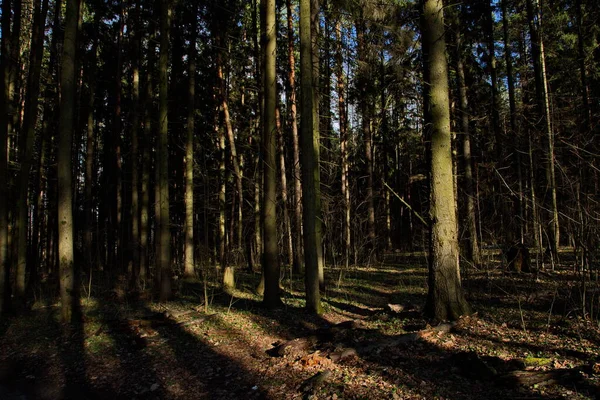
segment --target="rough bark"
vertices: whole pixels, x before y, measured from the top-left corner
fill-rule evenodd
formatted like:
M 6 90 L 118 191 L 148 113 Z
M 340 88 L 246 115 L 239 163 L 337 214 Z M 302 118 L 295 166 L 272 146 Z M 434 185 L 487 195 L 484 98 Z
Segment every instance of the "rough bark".
M 185 154 L 185 251 L 184 277 L 195 277 L 194 238 L 194 142 L 195 120 L 195 90 L 196 60 L 197 20 L 196 13 L 193 13 L 190 18 L 191 24 L 191 29 L 190 42 L 188 56 L 188 101 L 187 132 Z M 192 8 L 196 11 L 196 5 Z
M 161 0 L 160 28 L 159 78 L 159 126 L 158 149 L 157 176 L 159 213 L 157 217 L 157 240 L 159 244 L 157 254 L 158 261 L 157 266 L 157 272 L 160 276 L 159 299 L 166 302 L 171 296 L 171 264 L 170 229 L 168 163 L 169 158 L 168 147 L 168 66 L 169 32 L 171 13 L 170 0 Z
M 428 317 L 438 320 L 454 320 L 463 315 L 470 313 L 470 308 L 464 296 L 460 279 L 456 213 L 456 204 L 453 186 L 451 140 L 446 51 L 442 0 L 423 0 L 423 22 L 422 31 L 423 39 L 427 44 L 428 50 L 426 62 L 429 70 L 425 94 L 429 99 L 431 123 L 431 189 L 430 198 L 431 237 L 431 248 L 429 272 L 429 291 L 425 308 L 425 312 Z
M 10 30 L 10 11 L 11 1 L 4 0 L 2 6 L 2 19 L 1 23 L 2 33 L 1 39 L 0 90 L 0 316 L 4 313 L 6 308 L 6 304 L 5 300 L 8 268 L 8 201 L 7 197 L 8 195 L 7 180 L 8 176 L 8 154 L 7 150 L 8 128 L 8 103 L 10 102 L 9 83 L 9 55 L 10 43 L 8 39 Z
M 293 151 L 294 196 L 294 261 L 293 272 L 300 273 L 302 269 L 302 195 L 301 177 L 300 156 L 300 149 L 297 122 L 296 80 L 295 69 L 294 35 L 293 32 L 293 12 L 291 0 L 286 0 L 287 12 L 288 46 L 288 65 L 289 103 L 290 110 L 289 114 L 290 122 L 289 120 L 292 135 Z
M 58 170 L 58 238 L 60 278 L 61 316 L 63 322 L 71 322 L 76 313 L 78 304 L 77 287 L 77 270 L 74 263 L 74 241 L 72 195 L 72 166 L 71 150 L 73 135 L 76 84 L 75 77 L 75 63 L 77 35 L 77 30 L 80 0 L 67 0 L 61 71 L 60 77 L 61 89 L 59 121 L 59 143 L 57 156 Z
M 314 118 L 313 76 L 311 28 L 311 0 L 300 0 L 300 47 L 301 69 L 301 142 L 302 150 L 301 154 L 303 205 L 303 219 L 305 274 L 306 306 L 309 311 L 318 314 L 323 312 L 320 300 L 319 279 L 319 258 L 320 236 L 318 218 L 317 200 L 319 193 L 317 185 L 319 181 L 318 152 L 318 137 L 315 139 L 315 124 L 319 121 Z
M 342 51 L 343 49 L 341 26 L 339 20 L 336 24 L 336 39 L 337 43 L 336 54 L 336 64 L 337 86 L 339 123 L 340 141 L 341 186 L 344 207 L 343 216 L 343 229 L 344 259 L 345 265 L 347 268 L 349 264 L 351 245 L 351 216 L 350 201 L 349 178 L 348 145 L 348 129 L 345 93 L 345 80 Z
M 263 158 L 263 174 L 264 184 L 262 206 L 262 223 L 264 234 L 263 269 L 263 275 L 265 284 L 263 304 L 270 308 L 277 307 L 281 304 L 279 288 L 279 277 L 280 269 L 278 257 L 278 248 L 276 204 L 277 200 L 276 185 L 276 98 L 276 19 L 275 0 L 262 0 L 261 5 L 264 9 L 263 35 L 264 77 L 264 122 L 262 140 Z
M 473 172 L 471 153 L 471 143 L 469 125 L 469 112 L 466 81 L 464 70 L 464 55 L 462 47 L 462 36 L 459 31 L 456 36 L 456 44 L 457 52 L 456 63 L 460 109 L 460 124 L 463 135 L 462 149 L 463 153 L 464 173 L 464 190 L 467 204 L 466 207 L 466 228 L 468 232 L 468 253 L 469 259 L 475 266 L 480 265 L 480 255 L 476 224 L 476 215 L 474 185 Z

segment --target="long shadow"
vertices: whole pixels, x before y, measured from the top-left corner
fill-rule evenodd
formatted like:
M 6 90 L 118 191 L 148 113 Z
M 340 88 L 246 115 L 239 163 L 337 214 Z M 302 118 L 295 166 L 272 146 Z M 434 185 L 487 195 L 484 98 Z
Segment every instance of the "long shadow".
M 210 399 L 267 399 L 266 395 L 257 384 L 262 379 L 241 366 L 237 361 L 216 351 L 206 343 L 200 340 L 194 335 L 178 324 L 172 323 L 158 328 L 161 335 L 166 341 L 164 346 L 168 348 L 178 363 L 171 367 L 176 369 L 182 385 L 188 391 L 193 388 L 193 392 L 187 394 L 185 398 Z

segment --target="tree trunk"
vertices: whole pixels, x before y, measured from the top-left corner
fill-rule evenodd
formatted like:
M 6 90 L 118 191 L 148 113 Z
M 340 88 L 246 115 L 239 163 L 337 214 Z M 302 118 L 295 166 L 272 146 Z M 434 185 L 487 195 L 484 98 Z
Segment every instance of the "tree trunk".
M 196 11 L 191 15 L 190 21 L 191 31 L 188 58 L 188 103 L 187 130 L 185 164 L 185 253 L 184 276 L 188 278 L 195 277 L 194 240 L 194 150 L 195 110 L 196 60 L 197 18 Z M 192 10 L 197 10 L 195 5 Z
M 157 243 L 159 243 L 157 254 L 158 261 L 157 266 L 157 272 L 160 276 L 159 298 L 162 302 L 167 301 L 171 295 L 171 266 L 170 229 L 168 163 L 169 158 L 168 147 L 168 61 L 169 31 L 171 15 L 171 9 L 170 0 L 161 0 L 160 28 L 159 82 L 159 129 L 157 175 L 159 213 L 157 217 Z
M 8 130 L 8 121 L 9 117 L 8 106 L 10 102 L 9 81 L 10 43 L 9 39 L 10 33 L 11 0 L 4 0 L 2 6 L 2 19 L 1 24 L 2 32 L 1 39 L 0 90 L 0 317 L 6 310 L 7 301 L 5 302 L 8 271 L 8 197 Z
M 364 146 L 367 182 L 366 187 L 367 216 L 368 250 L 373 251 L 375 247 L 375 241 L 376 231 L 375 227 L 374 192 L 374 169 L 373 146 L 373 137 L 371 115 L 371 106 L 368 99 L 362 99 L 360 103 L 363 140 Z M 362 18 L 357 24 L 357 39 L 359 51 L 358 57 L 361 64 L 365 65 L 368 63 L 366 52 L 367 45 L 365 35 L 366 28 L 364 20 Z M 367 71 L 362 70 L 360 79 L 361 91 L 366 94 L 369 90 L 369 86 L 370 78 Z M 375 256 L 375 252 L 368 255 Z
M 61 305 L 61 317 L 63 322 L 71 322 L 76 315 L 78 304 L 77 286 L 78 282 L 77 269 L 74 263 L 74 239 L 72 193 L 72 165 L 71 150 L 73 135 L 76 84 L 75 79 L 75 62 L 78 18 L 80 5 L 80 0 L 67 0 L 61 71 L 60 79 L 61 83 L 60 111 L 59 116 L 59 143 L 57 156 L 58 170 L 58 214 L 59 254 Z
M 46 15 L 42 15 L 41 0 L 34 0 L 33 9 L 34 15 L 30 51 L 30 61 L 25 106 L 23 129 L 20 146 L 21 153 L 20 157 L 21 165 L 20 176 L 18 182 L 17 220 L 18 248 L 16 278 L 14 295 L 18 303 L 23 303 L 26 289 L 26 281 L 28 246 L 28 221 L 29 203 L 28 199 L 29 177 L 33 160 L 33 154 L 35 139 L 35 130 L 38 114 L 38 101 L 40 90 L 40 79 L 43 50 L 43 44 L 44 30 L 42 25 Z
M 156 34 L 156 25 L 150 21 L 149 28 L 147 66 L 145 73 L 146 77 L 144 103 L 145 114 L 144 115 L 144 140 L 142 141 L 141 180 L 140 230 L 140 271 L 139 280 L 143 289 L 149 277 L 150 241 L 150 199 L 151 181 L 150 177 L 151 165 L 151 147 L 152 139 L 155 135 L 153 123 L 153 116 L 155 112 L 153 93 L 154 93 L 153 74 L 153 68 L 155 64 L 155 47 L 154 42 Z
M 460 279 L 456 213 L 456 205 L 453 186 L 450 120 L 448 90 L 448 81 L 442 0 L 423 0 L 423 22 L 422 33 L 428 49 L 426 61 L 429 70 L 425 96 L 429 98 L 431 125 L 431 192 L 430 196 L 431 238 L 431 248 L 429 272 L 429 291 L 425 308 L 425 312 L 428 317 L 438 320 L 454 320 L 463 315 L 470 313 L 470 308 L 464 296 Z
M 264 9 L 263 38 L 264 70 L 264 121 L 262 141 L 263 155 L 263 171 L 264 183 L 262 207 L 262 222 L 264 233 L 263 271 L 265 286 L 263 303 L 266 307 L 271 308 L 280 306 L 279 277 L 280 269 L 278 257 L 278 248 L 276 204 L 277 200 L 276 187 L 276 105 L 277 101 L 276 80 L 276 13 L 275 0 L 262 0 L 261 4 Z
M 558 214 L 555 171 L 554 148 L 554 135 L 551 122 L 549 99 L 549 90 L 547 80 L 545 61 L 544 43 L 542 36 L 542 22 L 540 9 L 537 0 L 527 0 L 527 11 L 530 30 L 532 51 L 536 88 L 537 109 L 540 121 L 539 126 L 539 131 L 544 131 L 546 140 L 546 181 L 547 189 L 550 193 L 550 200 L 546 202 L 550 211 L 550 220 L 551 232 L 549 240 L 549 248 L 555 260 L 558 254 L 558 246 L 560 239 L 560 234 Z
M 456 35 L 456 42 L 457 56 L 456 61 L 460 106 L 460 123 L 463 134 L 463 152 L 465 195 L 467 204 L 466 207 L 466 228 L 468 232 L 468 250 L 469 261 L 476 266 L 481 264 L 476 224 L 476 214 L 473 173 L 472 166 L 470 133 L 469 126 L 469 112 L 467 90 L 464 69 L 464 54 L 462 46 L 462 35 L 459 31 Z M 456 27 L 460 27 L 460 23 L 457 23 Z
M 344 254 L 344 260 L 346 268 L 349 264 L 351 245 L 351 216 L 350 201 L 349 178 L 348 155 L 348 130 L 347 115 L 345 93 L 345 80 L 342 50 L 343 52 L 342 32 L 339 20 L 336 24 L 336 39 L 337 43 L 336 58 L 336 65 L 338 103 L 339 125 L 340 139 L 341 187 L 344 207 L 343 214 L 343 232 Z
M 135 288 L 139 287 L 140 263 L 140 216 L 139 185 L 140 176 L 139 149 L 140 105 L 140 34 L 140 0 L 138 0 L 135 5 L 132 24 L 129 27 L 131 35 L 133 39 L 132 46 L 132 100 L 131 123 L 131 233 L 131 286 Z
M 276 108 L 276 119 L 277 143 L 279 156 L 280 178 L 281 179 L 280 183 L 281 197 L 284 221 L 285 240 L 288 259 L 288 265 L 292 268 L 294 262 L 293 243 L 291 224 L 288 207 L 288 195 L 286 171 L 285 156 L 283 132 L 281 128 L 281 119 L 279 105 Z
M 505 48 L 505 58 L 509 99 L 510 120 L 510 124 L 512 135 L 516 140 L 513 141 L 514 149 L 513 153 L 514 165 L 517 172 L 519 189 L 518 198 L 514 215 L 518 215 L 518 222 L 520 241 L 522 243 L 524 239 L 524 223 L 525 219 L 524 212 L 525 207 L 523 193 L 523 182 L 521 162 L 522 143 L 521 134 L 517 122 L 517 117 L 515 87 L 513 74 L 512 55 L 512 50 L 509 29 L 507 0 L 502 0 L 502 11 L 504 44 Z
M 296 82 L 295 71 L 295 57 L 294 46 L 293 23 L 293 13 L 291 0 L 286 0 L 287 12 L 288 46 L 288 64 L 289 102 L 290 111 L 289 114 L 293 146 L 293 152 L 294 196 L 294 224 L 295 230 L 294 235 L 294 263 L 293 269 L 294 273 L 299 274 L 302 269 L 302 199 L 300 156 L 300 149 L 297 122 Z
M 323 312 L 320 300 L 319 279 L 319 264 L 320 230 L 318 218 L 319 212 L 317 199 L 320 194 L 317 185 L 319 181 L 319 166 L 318 152 L 316 148 L 319 144 L 314 125 L 319 122 L 314 117 L 313 77 L 311 27 L 311 0 L 300 0 L 300 43 L 301 73 L 301 140 L 302 150 L 301 154 L 303 205 L 303 217 L 305 272 L 306 306 L 309 311 L 318 314 Z

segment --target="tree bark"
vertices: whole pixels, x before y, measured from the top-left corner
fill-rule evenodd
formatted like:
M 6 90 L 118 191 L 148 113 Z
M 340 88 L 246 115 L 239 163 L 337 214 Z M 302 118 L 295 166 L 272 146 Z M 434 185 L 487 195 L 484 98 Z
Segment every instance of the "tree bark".
M 159 125 L 157 175 L 159 213 L 157 217 L 157 243 L 159 243 L 157 254 L 158 262 L 157 274 L 160 274 L 159 299 L 163 302 L 168 300 L 171 295 L 171 266 L 170 229 L 168 163 L 169 158 L 168 147 L 168 65 L 169 31 L 171 16 L 171 9 L 170 0 L 161 0 L 160 28 L 159 80 Z
M 344 253 L 344 260 L 346 268 L 349 266 L 351 243 L 351 216 L 350 199 L 348 153 L 348 128 L 346 103 L 345 94 L 345 77 L 342 50 L 343 52 L 342 32 L 339 20 L 335 26 L 337 46 L 336 53 L 336 63 L 337 87 L 340 142 L 341 186 L 344 207 L 343 216 L 343 231 Z
M 306 306 L 309 311 L 318 314 L 323 312 L 320 300 L 319 277 L 320 236 L 319 205 L 317 201 L 320 194 L 318 186 L 319 180 L 318 137 L 314 126 L 319 120 L 315 120 L 313 86 L 313 77 L 311 27 L 311 0 L 300 0 L 300 42 L 301 74 L 301 142 L 302 148 L 301 157 L 302 175 L 304 243 Z
M 471 151 L 471 143 L 469 125 L 469 112 L 466 81 L 464 70 L 464 55 L 462 45 L 462 36 L 461 32 L 457 32 L 456 37 L 456 45 L 457 53 L 456 62 L 460 109 L 460 124 L 463 134 L 463 140 L 462 144 L 464 168 L 464 177 L 466 204 L 466 228 L 468 232 L 468 252 L 469 260 L 476 266 L 481 264 L 476 224 L 476 214 L 474 184 Z M 460 27 L 459 20 L 455 26 Z
M 72 165 L 71 150 L 73 135 L 76 84 L 75 79 L 75 63 L 78 19 L 80 4 L 80 0 L 66 0 L 66 11 L 61 73 L 60 77 L 61 87 L 59 122 L 59 144 L 57 156 L 58 170 L 58 214 L 59 254 L 61 309 L 61 317 L 63 322 L 71 322 L 76 315 L 78 306 L 77 286 L 78 282 L 77 269 L 74 264 L 74 245 L 72 191 Z
M 293 154 L 294 194 L 294 224 L 295 229 L 294 234 L 294 264 L 293 269 L 294 273 L 300 273 L 302 269 L 302 195 L 301 177 L 300 156 L 300 149 L 297 122 L 296 80 L 295 69 L 294 35 L 293 32 L 293 12 L 291 0 L 286 0 L 287 14 L 288 46 L 288 65 L 289 103 L 290 110 L 289 114 L 292 137 L 293 149 Z
M 264 122 L 262 140 L 262 147 L 264 156 L 263 163 L 263 173 L 264 183 L 262 207 L 262 222 L 264 234 L 263 273 L 265 285 L 263 302 L 266 307 L 273 308 L 281 305 L 279 286 L 279 277 L 280 269 L 278 257 L 278 248 L 276 204 L 277 200 L 276 189 L 276 104 L 277 100 L 276 81 L 276 13 L 275 0 L 262 0 L 261 4 L 264 9 L 263 35 L 264 73 Z
M 195 277 L 194 232 L 194 144 L 195 122 L 195 103 L 196 51 L 197 29 L 197 16 L 195 11 L 191 16 L 190 21 L 191 32 L 188 56 L 188 103 L 187 130 L 185 164 L 185 253 L 184 276 L 190 278 Z M 192 10 L 197 11 L 195 4 Z
M 425 96 L 429 98 L 431 125 L 431 185 L 430 204 L 431 230 L 431 248 L 429 272 L 429 291 L 425 308 L 426 315 L 436 320 L 454 320 L 470 312 L 470 308 L 464 296 L 460 279 L 455 196 L 453 186 L 451 140 L 446 51 L 442 0 L 423 0 L 423 20 L 422 35 L 428 49 L 427 57 L 425 61 L 428 65 L 428 80 L 425 85 L 426 89 Z
M 140 0 L 135 3 L 132 23 L 129 27 L 132 38 L 132 100 L 131 123 L 131 233 L 131 286 L 135 288 L 139 287 L 140 263 L 140 208 L 139 185 L 140 177 L 139 146 L 140 110 L 140 37 Z
M 8 121 L 9 117 L 8 106 L 10 102 L 9 81 L 10 26 L 11 4 L 11 0 L 4 0 L 2 6 L 2 19 L 1 23 L 2 33 L 1 39 L 0 90 L 0 316 L 5 312 L 7 303 L 5 299 L 7 291 L 8 258 L 8 192 Z

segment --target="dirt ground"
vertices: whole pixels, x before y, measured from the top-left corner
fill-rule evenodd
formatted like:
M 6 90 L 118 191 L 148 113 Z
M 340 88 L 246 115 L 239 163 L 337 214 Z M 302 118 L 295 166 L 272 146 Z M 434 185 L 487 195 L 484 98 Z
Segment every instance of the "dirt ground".
M 219 291 L 214 275 L 198 281 L 178 282 L 177 300 L 161 305 L 148 301 L 131 301 L 92 285 L 92 295 L 83 299 L 83 322 L 72 327 L 59 324 L 58 305 L 37 303 L 29 314 L 0 323 L 0 399 L 433 399 L 600 399 L 600 331 L 598 323 L 584 317 L 598 313 L 591 307 L 598 304 L 598 283 L 591 284 L 582 297 L 581 278 L 569 265 L 538 275 L 505 273 L 491 262 L 486 270 L 463 270 L 463 284 L 476 314 L 453 325 L 429 326 L 420 313 L 425 301 L 427 271 L 423 258 L 406 257 L 375 265 L 326 270 L 327 288 L 323 298 L 325 314 L 318 318 L 303 312 L 302 280 L 282 279 L 283 309 L 266 311 L 254 291 L 260 274 L 237 272 L 237 291 L 231 295 Z

